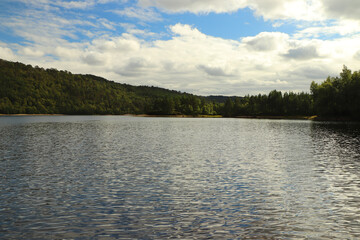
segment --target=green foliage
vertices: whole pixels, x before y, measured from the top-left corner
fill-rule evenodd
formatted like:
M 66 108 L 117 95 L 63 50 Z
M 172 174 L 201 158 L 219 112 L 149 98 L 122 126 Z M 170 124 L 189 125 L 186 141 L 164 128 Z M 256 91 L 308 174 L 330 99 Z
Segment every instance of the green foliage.
M 321 116 L 330 117 L 342 117 L 360 120 L 360 73 L 355 71 L 353 74 L 345 65 L 339 77 L 328 77 L 323 83 L 319 84 L 312 82 L 310 89 L 313 95 L 315 111 Z
M 345 65 L 339 77 L 328 77 L 323 83 L 319 84 L 312 82 L 310 88 L 311 94 L 305 93 L 282 92 L 274 90 L 267 95 L 261 94 L 253 96 L 237 97 L 214 96 L 202 97 L 156 87 L 138 86 L 117 83 L 92 75 L 73 74 L 67 71 L 61 71 L 54 69 L 44 69 L 39 67 L 6 61 L 0 59 L 0 113 L 7 114 L 18 114 L 22 113 L 31 114 L 142 114 L 173 115 L 177 114 L 194 115 L 215 115 L 220 114 L 225 117 L 244 116 L 309 116 L 314 114 L 326 117 L 345 117 L 360 120 L 360 72 L 352 72 Z
M 226 117 L 243 116 L 303 116 L 318 115 L 324 117 L 330 117 L 360 120 L 360 72 L 356 72 L 352 73 L 345 65 L 339 77 L 328 77 L 323 83 L 319 84 L 312 82 L 310 88 L 311 94 L 300 92 L 302 93 L 284 92 L 273 90 L 267 95 L 246 96 L 242 98 L 228 98 L 222 106 L 220 111 L 222 115 Z
M 305 93 L 295 93 L 291 92 L 282 94 L 281 91 L 272 90 L 268 95 L 246 96 L 242 98 L 234 98 L 234 101 L 230 98 L 226 101 L 222 112 L 223 116 L 231 117 L 236 116 L 304 116 L 313 115 L 312 106 L 312 95 Z
M 45 69 L 24 64 L 5 61 L 0 59 L 0 113 L 11 114 L 23 113 L 30 114 L 136 114 L 144 113 L 151 114 L 164 114 L 168 115 L 177 114 L 187 114 L 192 115 L 205 114 L 217 114 L 215 110 L 216 104 L 205 99 L 205 98 L 170 90 L 154 87 L 141 86 L 137 87 L 125 84 L 116 83 L 93 75 L 85 75 L 73 74 L 67 71 L 59 71 L 55 69 Z

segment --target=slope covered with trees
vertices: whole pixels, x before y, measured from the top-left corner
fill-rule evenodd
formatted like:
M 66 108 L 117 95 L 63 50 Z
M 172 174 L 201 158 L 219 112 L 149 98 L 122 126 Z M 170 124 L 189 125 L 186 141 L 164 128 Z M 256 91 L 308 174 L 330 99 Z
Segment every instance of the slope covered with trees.
M 73 74 L 67 71 L 59 71 L 55 69 L 45 69 L 28 65 L 0 60 L 0 113 L 9 114 L 25 113 L 28 114 L 54 114 L 58 113 L 65 114 L 139 114 L 143 113 L 152 114 L 185 114 L 192 115 L 207 114 L 211 115 L 217 113 L 218 104 L 209 101 L 205 98 L 170 90 L 154 87 L 147 87 L 143 86 L 137 87 L 125 84 L 116 83 L 96 76 L 90 75 Z
M 261 94 L 253 96 L 237 97 L 214 96 L 204 97 L 156 87 L 134 86 L 114 82 L 92 75 L 73 74 L 67 71 L 61 71 L 54 69 L 45 69 L 16 62 L 11 62 L 0 59 L 0 114 L 17 114 L 21 113 L 32 114 L 139 114 L 174 115 L 178 114 L 193 115 L 221 115 L 225 117 L 248 116 L 305 116 L 318 115 L 326 118 L 330 117 L 360 120 L 360 73 L 351 71 L 345 67 L 339 77 L 328 77 L 326 81 L 320 84 L 313 82 L 310 87 L 311 93 L 303 93 L 283 92 L 274 90 L 267 94 Z

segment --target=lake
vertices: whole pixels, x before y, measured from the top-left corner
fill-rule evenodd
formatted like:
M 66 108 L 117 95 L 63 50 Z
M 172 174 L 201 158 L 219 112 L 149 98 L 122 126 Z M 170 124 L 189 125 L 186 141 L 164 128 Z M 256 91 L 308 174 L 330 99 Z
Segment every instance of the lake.
M 353 123 L 334 123 L 288 120 L 174 118 L 148 118 L 117 116 L 4 116 L 0 118 L 0 239 L 163 239 L 168 238 L 191 239 L 234 239 L 238 238 L 261 239 L 360 239 L 360 125 Z

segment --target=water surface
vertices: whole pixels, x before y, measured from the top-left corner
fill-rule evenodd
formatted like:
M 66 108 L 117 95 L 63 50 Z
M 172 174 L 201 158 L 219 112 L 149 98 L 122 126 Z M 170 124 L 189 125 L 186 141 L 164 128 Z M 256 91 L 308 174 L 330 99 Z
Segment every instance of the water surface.
M 307 121 L 284 120 L 141 118 L 118 116 L 23 116 L 19 117 L 0 117 L 0 239 L 70 239 L 109 238 L 129 239 L 200 238 L 305 239 L 360 239 L 360 125 L 351 123 L 322 123 Z

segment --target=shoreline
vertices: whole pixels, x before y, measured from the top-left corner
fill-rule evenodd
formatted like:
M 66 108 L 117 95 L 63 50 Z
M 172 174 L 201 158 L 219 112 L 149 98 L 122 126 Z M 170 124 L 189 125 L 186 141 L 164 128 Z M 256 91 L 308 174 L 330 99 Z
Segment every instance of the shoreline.
M 257 119 L 280 120 L 306 120 L 310 121 L 345 122 L 358 122 L 360 121 L 344 117 L 321 117 L 316 115 L 312 116 L 256 116 L 248 115 L 250 116 L 243 115 L 245 116 L 224 117 L 220 115 L 186 115 L 182 114 L 178 115 L 160 115 L 138 114 L 125 114 L 117 115 L 107 114 L 99 115 L 65 114 L 0 114 L 0 117 L 9 116 L 17 117 L 28 116 L 120 116 L 143 117 L 150 117 L 154 118 L 158 117 L 169 118 L 229 118 L 252 119 Z
M 62 114 L 0 114 L 0 116 L 70 116 L 72 115 Z
M 314 120 L 318 117 L 316 116 L 236 116 L 235 118 L 253 119 L 265 119 L 282 120 Z
M 223 116 L 219 115 L 187 115 L 183 114 L 175 115 L 158 115 L 140 114 L 127 114 L 124 116 L 129 115 L 127 116 L 142 117 L 156 117 L 173 118 L 223 118 Z

